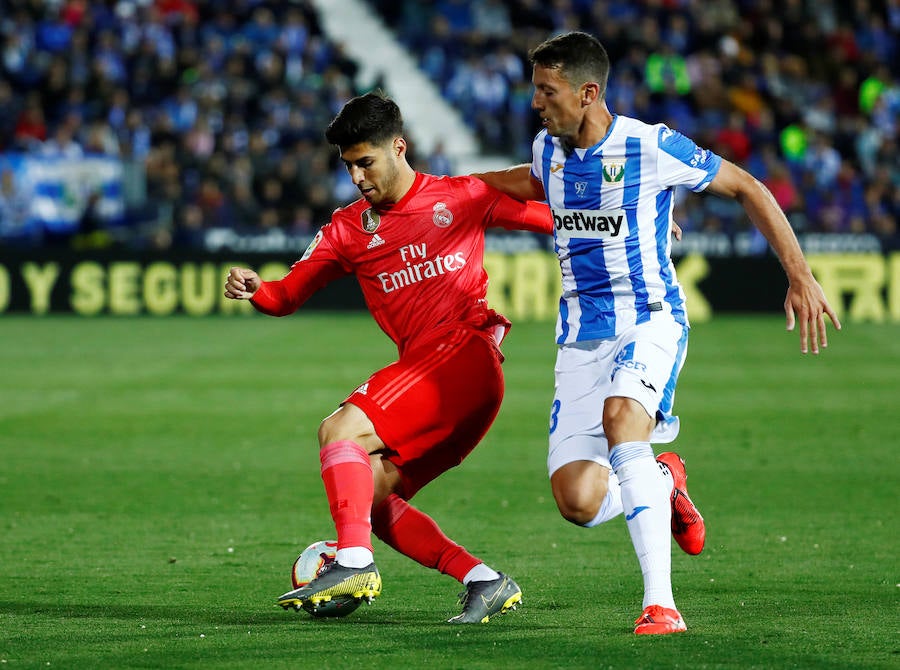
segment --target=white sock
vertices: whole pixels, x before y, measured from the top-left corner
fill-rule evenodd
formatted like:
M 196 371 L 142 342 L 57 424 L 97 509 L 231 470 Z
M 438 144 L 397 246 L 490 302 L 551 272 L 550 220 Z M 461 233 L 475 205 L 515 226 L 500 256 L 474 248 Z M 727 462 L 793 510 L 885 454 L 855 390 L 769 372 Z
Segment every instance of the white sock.
M 674 482 L 674 478 L 671 473 L 671 472 L 666 464 L 662 462 L 658 462 L 659 467 L 667 484 L 667 487 L 671 497 L 671 494 L 674 489 L 675 484 Z
M 336 553 L 336 562 L 342 566 L 349 568 L 364 568 L 374 561 L 373 553 L 368 548 L 362 547 L 348 547 L 346 548 L 338 549 Z
M 612 470 L 609 474 L 607 492 L 597 514 L 594 518 L 583 525 L 585 527 L 593 527 L 610 520 L 621 514 L 623 510 L 621 492 L 618 476 Z
M 654 604 L 675 609 L 671 585 L 671 521 L 670 490 L 655 459 L 650 442 L 624 442 L 611 449 L 611 464 L 619 479 L 622 502 L 628 528 L 641 569 L 644 583 L 643 607 Z
M 466 585 L 473 581 L 488 581 L 497 579 L 500 577 L 499 573 L 494 570 L 483 563 L 480 563 L 473 568 L 463 577 L 463 584 Z

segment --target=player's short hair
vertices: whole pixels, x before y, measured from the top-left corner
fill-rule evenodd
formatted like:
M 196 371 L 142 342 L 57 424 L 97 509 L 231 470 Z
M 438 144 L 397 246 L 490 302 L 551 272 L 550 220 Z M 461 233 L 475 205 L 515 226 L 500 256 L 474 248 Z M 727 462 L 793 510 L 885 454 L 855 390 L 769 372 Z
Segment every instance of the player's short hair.
M 601 97 L 605 96 L 610 68 L 609 57 L 603 45 L 594 37 L 584 32 L 573 31 L 559 35 L 544 42 L 531 50 L 528 55 L 531 64 L 546 68 L 559 69 L 562 76 L 576 89 L 586 82 L 597 82 L 600 87 Z
M 373 91 L 353 98 L 347 102 L 326 129 L 325 135 L 328 142 L 340 148 L 347 147 L 362 143 L 368 143 L 376 146 L 403 135 L 403 121 L 401 113 L 396 103 L 379 91 Z

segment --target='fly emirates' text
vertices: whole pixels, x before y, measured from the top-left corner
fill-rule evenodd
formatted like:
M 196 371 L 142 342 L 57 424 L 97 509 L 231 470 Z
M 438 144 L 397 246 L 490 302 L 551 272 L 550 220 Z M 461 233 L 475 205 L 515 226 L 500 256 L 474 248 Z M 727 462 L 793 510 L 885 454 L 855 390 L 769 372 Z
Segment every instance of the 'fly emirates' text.
M 435 277 L 459 270 L 466 266 L 466 259 L 462 252 L 445 255 L 438 255 L 433 259 L 427 259 L 426 244 L 410 244 L 399 249 L 400 259 L 406 267 L 393 272 L 381 272 L 377 276 L 385 293 L 389 293 L 407 286 Z

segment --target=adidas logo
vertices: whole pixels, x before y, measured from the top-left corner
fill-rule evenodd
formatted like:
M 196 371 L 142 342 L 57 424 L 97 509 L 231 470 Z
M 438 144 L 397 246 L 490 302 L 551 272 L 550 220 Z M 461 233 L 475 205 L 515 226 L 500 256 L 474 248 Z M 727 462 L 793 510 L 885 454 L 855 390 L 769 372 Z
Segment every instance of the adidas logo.
M 367 249 L 371 249 L 378 246 L 385 244 L 385 241 L 376 233 L 371 240 L 367 246 Z

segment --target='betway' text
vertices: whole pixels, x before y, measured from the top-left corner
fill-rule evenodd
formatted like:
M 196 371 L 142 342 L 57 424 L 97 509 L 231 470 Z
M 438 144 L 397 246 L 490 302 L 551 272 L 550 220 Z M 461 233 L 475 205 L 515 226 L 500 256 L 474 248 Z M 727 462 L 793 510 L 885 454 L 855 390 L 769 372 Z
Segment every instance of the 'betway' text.
M 574 210 L 553 208 L 552 212 L 557 238 L 602 238 L 625 237 L 628 233 L 628 225 L 625 211 L 621 209 L 613 210 Z

